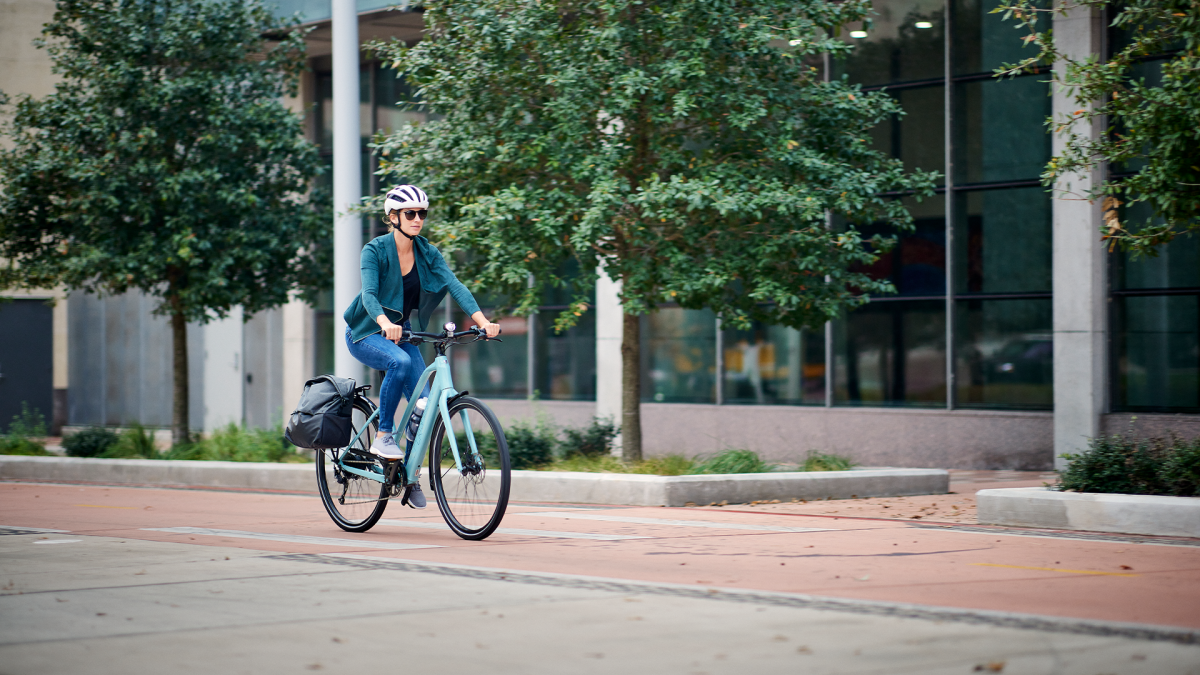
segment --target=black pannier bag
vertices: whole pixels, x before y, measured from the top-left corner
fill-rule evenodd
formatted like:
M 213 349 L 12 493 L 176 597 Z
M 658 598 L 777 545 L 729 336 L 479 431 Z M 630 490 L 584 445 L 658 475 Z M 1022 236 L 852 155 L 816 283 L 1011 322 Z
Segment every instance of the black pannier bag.
M 321 449 L 346 447 L 350 441 L 352 429 L 352 403 L 356 383 L 354 379 L 323 375 L 306 382 L 300 401 L 291 416 L 284 437 L 295 446 L 303 448 Z

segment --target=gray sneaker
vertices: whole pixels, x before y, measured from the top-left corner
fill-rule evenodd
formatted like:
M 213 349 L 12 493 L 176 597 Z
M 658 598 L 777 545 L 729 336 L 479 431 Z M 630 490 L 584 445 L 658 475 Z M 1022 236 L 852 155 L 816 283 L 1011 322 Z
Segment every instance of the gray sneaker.
M 384 432 L 377 435 L 372 444 L 370 449 L 373 454 L 385 459 L 392 460 L 402 459 L 405 453 L 397 444 L 391 432 Z
M 425 508 L 427 504 L 426 499 L 418 481 L 410 484 L 408 493 L 406 497 L 406 502 L 411 508 L 420 509 Z

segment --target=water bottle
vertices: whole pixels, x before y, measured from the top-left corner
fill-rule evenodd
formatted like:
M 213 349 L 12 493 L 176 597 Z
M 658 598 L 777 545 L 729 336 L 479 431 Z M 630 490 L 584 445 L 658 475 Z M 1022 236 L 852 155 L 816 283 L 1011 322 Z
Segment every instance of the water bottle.
M 416 433 L 427 404 L 427 397 L 422 397 L 416 403 L 413 411 L 406 427 L 406 440 L 410 442 L 414 441 Z

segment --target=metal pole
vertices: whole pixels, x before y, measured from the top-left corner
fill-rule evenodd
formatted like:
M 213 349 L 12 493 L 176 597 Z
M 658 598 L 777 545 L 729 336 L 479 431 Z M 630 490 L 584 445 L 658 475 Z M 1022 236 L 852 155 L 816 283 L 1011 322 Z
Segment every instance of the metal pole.
M 955 278 L 954 269 L 957 262 L 955 258 L 954 227 L 955 202 L 954 187 L 953 101 L 952 54 L 953 2 L 946 0 L 944 7 L 944 152 L 945 187 L 944 209 L 945 215 L 945 342 L 946 409 L 953 410 L 956 404 L 955 357 L 956 314 L 954 284 Z
M 360 290 L 359 259 L 362 246 L 362 228 L 360 216 L 350 210 L 359 203 L 362 195 L 359 83 L 360 71 L 356 0 L 332 0 L 332 91 L 334 246 L 334 370 L 337 375 L 362 379 L 363 367 L 349 353 L 343 336 L 346 328 L 341 312 L 354 301 Z

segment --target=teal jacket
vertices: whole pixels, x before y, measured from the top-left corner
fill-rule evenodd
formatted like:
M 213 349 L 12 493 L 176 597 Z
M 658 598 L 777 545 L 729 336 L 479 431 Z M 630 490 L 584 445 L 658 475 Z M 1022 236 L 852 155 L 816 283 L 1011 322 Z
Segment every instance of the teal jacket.
M 403 299 L 403 276 L 393 235 L 389 233 L 374 239 L 364 246 L 361 256 L 361 292 L 344 312 L 343 316 L 350 329 L 353 342 L 358 342 L 382 330 L 374 319 L 383 313 L 392 321 L 398 323 L 404 312 Z M 409 320 L 415 319 L 415 330 L 424 331 L 429 319 L 448 291 L 461 309 L 470 315 L 480 310 L 470 291 L 452 273 L 439 251 L 423 237 L 419 236 L 414 241 L 414 256 L 420 280 L 421 291 L 419 305 Z

